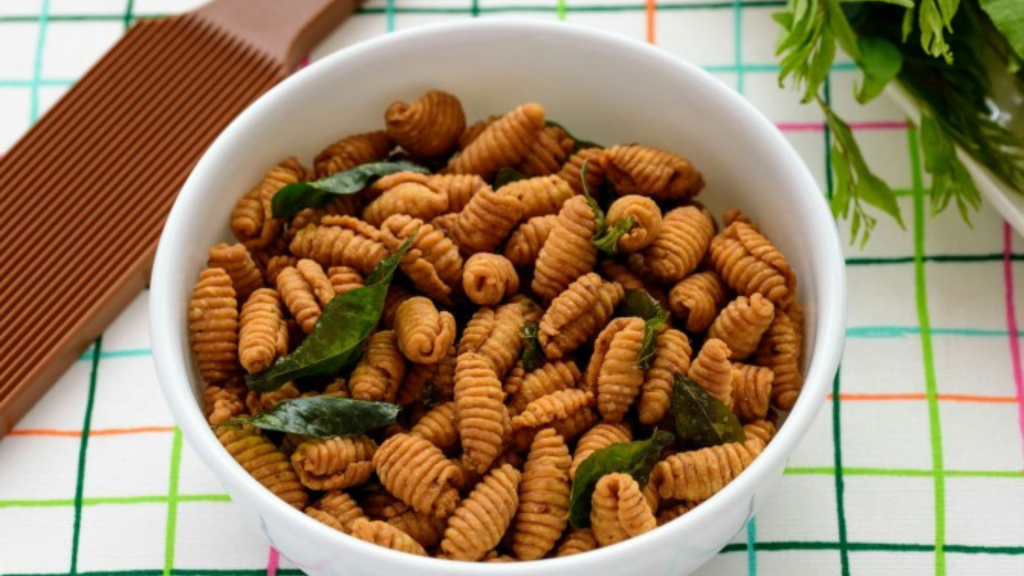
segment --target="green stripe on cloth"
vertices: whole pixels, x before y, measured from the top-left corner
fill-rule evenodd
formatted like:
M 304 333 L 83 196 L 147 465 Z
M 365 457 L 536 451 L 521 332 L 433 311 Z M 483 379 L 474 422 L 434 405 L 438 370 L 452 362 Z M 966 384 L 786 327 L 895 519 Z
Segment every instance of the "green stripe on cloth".
M 74 513 L 70 573 L 73 575 L 77 573 L 78 558 L 81 535 L 82 506 L 84 487 L 84 480 L 91 423 L 96 394 L 98 370 L 102 345 L 102 335 L 93 344 L 93 358 L 91 367 L 78 457 L 74 503 Z
M 178 492 L 180 476 L 182 445 L 182 434 L 179 428 L 175 427 L 173 435 L 170 462 L 170 474 L 167 498 L 168 503 L 165 534 L 165 550 L 163 576 L 170 576 L 173 569 L 175 552 L 178 505 Z

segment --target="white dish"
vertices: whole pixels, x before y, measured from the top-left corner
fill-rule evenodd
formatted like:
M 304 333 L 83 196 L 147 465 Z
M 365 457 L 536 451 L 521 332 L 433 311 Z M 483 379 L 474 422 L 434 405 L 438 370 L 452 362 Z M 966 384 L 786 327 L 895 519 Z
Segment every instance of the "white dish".
M 236 503 L 287 558 L 311 574 L 361 576 L 375 574 L 480 574 L 571 576 L 690 573 L 721 549 L 745 524 L 783 473 L 784 465 L 822 406 L 837 368 L 843 344 L 846 304 L 844 262 L 840 242 L 825 200 L 804 163 L 771 122 L 729 88 L 699 68 L 646 45 L 576 26 L 500 19 L 420 28 L 359 44 L 309 66 L 270 91 L 235 120 L 205 153 L 177 199 L 163 232 L 151 284 L 152 343 L 163 394 L 187 440 L 223 484 Z M 607 143 L 637 141 L 685 153 L 703 172 L 709 185 L 702 197 L 718 215 L 728 206 L 742 206 L 788 256 L 800 279 L 800 298 L 807 310 L 805 389 L 779 434 L 751 467 L 720 493 L 675 522 L 624 543 L 573 557 L 526 563 L 483 565 L 437 560 L 393 552 L 338 533 L 286 505 L 249 476 L 220 445 L 200 411 L 201 382 L 189 348 L 186 317 L 190 293 L 212 244 L 229 239 L 228 216 L 235 202 L 275 162 L 291 154 L 308 160 L 316 151 L 341 136 L 381 127 L 384 108 L 395 99 L 408 99 L 429 88 L 446 89 L 462 98 L 469 118 L 481 118 L 531 100 L 545 104 L 549 116 L 585 138 Z

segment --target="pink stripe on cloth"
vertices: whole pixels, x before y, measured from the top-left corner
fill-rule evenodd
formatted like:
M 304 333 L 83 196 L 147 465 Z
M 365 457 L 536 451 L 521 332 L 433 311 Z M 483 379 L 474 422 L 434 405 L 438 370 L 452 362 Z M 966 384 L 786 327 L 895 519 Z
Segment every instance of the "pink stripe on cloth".
M 280 553 L 273 547 L 269 547 L 269 554 L 266 571 L 267 576 L 276 576 L 280 563 Z
M 1019 423 L 1022 442 L 1024 442 L 1024 370 L 1022 366 L 1020 347 L 1018 337 L 1018 325 L 1016 317 L 1013 270 L 1011 257 L 1012 251 L 1012 230 L 1008 223 L 1004 222 L 1003 229 L 1004 243 L 1003 257 L 1004 283 L 1006 319 L 1013 372 L 1017 396 Z
M 851 122 L 847 125 L 854 131 L 863 130 L 892 130 L 905 129 L 910 125 L 904 121 L 874 121 L 872 122 Z M 782 132 L 798 132 L 811 131 L 820 132 L 824 130 L 824 123 L 820 122 L 779 122 L 775 124 Z

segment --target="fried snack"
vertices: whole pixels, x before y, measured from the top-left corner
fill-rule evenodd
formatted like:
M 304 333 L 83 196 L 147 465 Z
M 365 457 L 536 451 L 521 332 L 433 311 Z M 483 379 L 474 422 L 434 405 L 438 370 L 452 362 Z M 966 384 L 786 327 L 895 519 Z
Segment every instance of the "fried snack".
M 508 413 L 503 404 L 504 396 L 501 383 L 487 357 L 471 352 L 458 355 L 455 376 L 455 406 L 458 430 L 463 451 L 463 458 L 468 467 L 481 473 L 487 470 L 503 449 L 505 432 L 508 426 Z
M 454 486 L 460 472 L 444 455 L 440 450 L 424 438 L 404 433 L 399 433 L 389 438 L 380 445 L 373 457 L 373 464 L 382 484 L 390 493 L 418 511 L 446 518 L 455 508 L 460 498 Z M 373 515 L 364 503 L 368 514 Z
M 484 189 L 475 194 L 459 213 L 451 230 L 451 236 L 463 254 L 468 256 L 478 252 L 493 252 L 522 218 L 522 205 L 518 197 L 506 194 L 498 194 L 488 189 Z
M 312 332 L 320 318 L 322 310 L 316 298 L 312 287 L 302 274 L 294 267 L 285 267 L 278 275 L 276 281 L 278 291 L 291 314 L 298 322 L 304 332 L 308 334 Z
M 539 133 L 537 139 L 517 168 L 520 173 L 531 177 L 548 175 L 557 173 L 569 157 L 575 145 L 574 141 L 563 128 L 553 125 L 547 125 Z
M 539 255 L 540 251 L 558 220 L 557 215 L 545 215 L 531 218 L 516 228 L 509 237 L 505 245 L 504 256 L 517 267 L 531 267 Z
M 287 331 L 283 330 L 284 322 L 280 298 L 275 290 L 268 288 L 260 288 L 255 291 L 243 305 L 239 318 L 240 328 L 239 332 L 238 357 L 243 368 L 250 374 L 264 371 L 280 355 L 286 354 L 288 350 Z
M 365 483 L 374 471 L 372 460 L 373 454 L 376 449 L 376 443 L 365 435 L 353 437 L 337 437 L 309 440 L 299 445 L 291 457 L 291 463 L 303 485 L 317 491 L 341 489 Z
M 356 270 L 346 266 L 331 266 L 327 272 L 330 283 L 335 294 L 339 295 L 365 286 L 365 278 Z
M 662 229 L 662 216 L 661 211 L 653 200 L 647 197 L 636 195 L 627 195 L 619 198 L 613 202 L 609 208 L 606 216 L 609 227 L 630 217 L 634 219 L 633 225 L 627 233 L 620 237 L 617 246 L 620 251 L 627 253 L 639 252 L 655 241 Z
M 573 361 L 548 361 L 529 373 L 523 376 L 521 385 L 517 391 L 510 393 L 512 401 L 509 405 L 510 415 L 515 416 L 522 412 L 528 404 L 544 396 L 563 390 L 574 388 L 581 378 L 580 370 Z
M 644 382 L 644 371 L 637 365 L 643 343 L 644 319 L 636 317 L 624 317 L 614 319 L 604 328 L 595 341 L 594 350 L 585 377 L 587 388 L 596 392 L 598 408 L 605 421 L 620 422 L 639 393 Z
M 777 310 L 775 319 L 769 327 L 756 351 L 754 360 L 757 365 L 771 368 L 774 374 L 774 381 L 771 392 L 773 404 L 781 410 L 791 410 L 795 404 L 803 384 L 800 365 L 800 352 L 801 339 L 797 327 L 786 312 Z
M 234 459 L 255 479 L 274 494 L 298 510 L 302 510 L 308 502 L 308 495 L 289 464 L 287 457 L 256 429 L 250 426 L 245 425 L 239 428 L 217 428 L 215 432 L 220 442 Z
M 314 160 L 316 179 L 324 178 L 338 172 L 350 169 L 366 163 L 380 161 L 387 157 L 393 145 L 392 141 L 384 131 L 375 131 L 346 137 L 332 144 L 319 153 Z
M 496 551 L 492 550 L 493 551 L 488 552 L 481 561 L 487 563 L 510 563 L 518 561 L 511 556 L 498 554 Z
M 359 199 L 355 196 L 348 195 L 344 196 L 336 196 L 321 208 L 306 208 L 301 210 L 293 216 L 282 236 L 283 240 L 290 243 L 296 232 L 310 225 L 316 226 L 320 224 L 324 216 L 355 216 L 359 214 Z
M 399 349 L 395 331 L 385 330 L 374 333 L 368 338 L 363 356 L 351 373 L 349 384 L 353 398 L 363 400 L 393 402 L 405 374 L 405 359 Z
M 351 397 L 347 382 L 344 378 L 338 377 L 324 388 L 322 395 L 345 398 Z
M 553 548 L 567 525 L 570 494 L 570 484 L 569 469 L 571 460 L 565 440 L 548 427 L 538 432 L 533 440 L 527 460 L 523 468 L 522 480 L 519 486 L 519 502 L 511 535 L 511 548 L 519 560 L 538 560 Z
M 796 347 L 798 359 L 802 355 L 805 323 L 805 313 L 803 307 L 794 299 L 783 309 L 790 319 L 797 337 Z
M 305 509 L 305 513 L 311 517 L 335 529 L 346 533 L 350 532 L 352 523 L 359 518 L 365 518 L 365 513 L 351 496 L 339 490 L 332 490 L 327 492 L 316 502 Z
M 575 195 L 581 195 L 585 192 L 582 177 L 583 165 L 586 164 L 586 189 L 590 191 L 596 191 L 605 180 L 605 174 L 600 161 L 604 151 L 600 148 L 585 148 L 574 153 L 566 162 L 559 171 L 557 175 L 568 182 Z
M 435 229 L 440 231 L 447 237 L 452 238 L 451 230 L 454 228 L 455 222 L 458 218 L 458 212 L 455 213 L 448 213 L 437 217 L 431 220 L 430 223 Z
M 417 289 L 432 299 L 446 304 L 451 302 L 451 291 L 462 281 L 463 261 L 455 244 L 441 232 L 423 221 L 400 214 L 396 214 L 387 219 L 382 226 L 381 235 L 384 242 L 391 250 L 397 250 L 406 239 L 416 233 L 412 244 L 400 262 L 401 269 L 415 285 Z
M 436 406 L 424 415 L 410 430 L 410 435 L 422 437 L 443 451 L 447 451 L 455 447 L 459 441 L 459 434 L 456 422 L 456 412 L 454 402 L 447 402 Z
M 706 271 L 690 275 L 673 286 L 669 294 L 669 306 L 674 315 L 685 323 L 685 329 L 692 333 L 701 333 L 706 331 L 717 316 L 719 307 L 723 304 L 726 298 L 727 289 L 718 275 L 713 271 Z
M 297 264 L 298 259 L 289 255 L 278 255 L 269 257 L 266 263 L 264 275 L 267 282 L 276 286 L 276 280 L 281 270 L 287 267 L 293 267 Z
M 545 110 L 540 104 L 526 103 L 511 111 L 489 126 L 458 155 L 453 158 L 446 169 L 448 173 L 463 174 L 476 174 L 489 181 L 500 168 L 518 165 L 530 151 L 544 126 Z
M 774 426 L 763 422 L 745 426 L 746 440 L 742 443 L 730 443 L 672 455 L 659 462 L 652 473 L 651 481 L 657 485 L 662 498 L 671 498 L 694 501 L 706 500 L 723 488 L 751 464 L 754 459 L 764 450 L 766 443 L 762 436 Z
M 406 300 L 416 295 L 400 284 L 396 283 L 392 283 L 386 295 L 385 302 L 382 310 L 380 326 L 386 329 L 393 329 L 394 322 L 398 307 Z
M 238 322 L 237 301 L 230 276 L 221 268 L 207 268 L 200 273 L 200 278 L 195 286 L 191 297 L 188 316 L 190 340 L 200 374 L 207 384 L 216 384 L 233 378 L 238 373 Z
M 519 279 L 514 266 L 506 257 L 497 254 L 483 253 L 478 253 L 471 256 L 464 264 L 462 283 L 464 292 L 472 302 L 481 306 L 492 306 L 515 294 L 519 288 Z
M 728 407 L 732 408 L 732 366 L 729 360 L 731 354 L 728 346 L 720 340 L 712 338 L 706 340 L 687 372 L 687 376 L 711 395 L 722 402 Z
M 435 401 L 446 401 L 454 399 L 454 379 L 457 357 L 457 347 L 453 344 L 439 363 L 435 365 L 437 369 L 434 374 L 432 380 L 431 398 Z
M 529 318 L 536 306 L 533 301 L 527 300 L 509 302 L 495 310 L 484 308 L 478 309 L 466 326 L 458 350 L 459 355 L 469 352 L 476 352 L 485 358 L 499 380 L 503 379 L 520 358 L 523 344 L 522 330 L 528 322 Z
M 402 406 L 418 405 L 427 399 L 427 394 L 438 368 L 438 364 L 420 364 L 409 362 L 407 367 L 405 376 L 396 394 L 396 403 Z
M 608 321 L 615 307 L 624 296 L 624 290 L 621 285 L 615 282 L 606 282 L 595 273 L 590 272 L 582 276 L 571 284 L 553 300 L 540 321 L 539 328 L 539 341 L 548 359 L 560 359 L 573 351 L 596 334 Z
M 554 429 L 557 433 L 565 439 L 567 443 L 575 440 L 595 425 L 598 421 L 598 417 L 594 410 L 590 407 L 571 412 L 567 417 L 557 419 L 550 423 L 550 427 Z
M 399 515 L 410 509 L 409 505 L 392 495 L 388 490 L 381 486 L 373 486 L 360 491 L 361 497 L 358 502 L 368 518 L 378 520 L 388 520 Z
M 276 390 L 265 392 L 248 391 L 246 398 L 246 404 L 248 409 L 251 414 L 258 414 L 270 410 L 283 401 L 295 399 L 300 397 L 301 393 L 294 382 L 288 382 Z
M 207 385 L 204 390 L 204 413 L 212 426 L 216 426 L 226 421 L 242 415 L 246 412 L 246 407 L 239 396 L 233 392 L 216 385 Z
M 641 252 L 630 255 L 629 262 L 631 267 L 664 283 L 674 283 L 680 281 L 694 271 L 704 258 L 714 234 L 714 221 L 706 211 L 694 206 L 685 206 L 669 211 L 664 217 L 661 232 L 649 246 Z
M 457 508 L 450 519 L 440 546 L 446 557 L 450 559 L 472 561 L 481 559 L 500 542 L 511 522 L 518 506 L 518 489 L 522 474 L 510 465 L 506 464 L 490 471 L 477 485 L 470 494 Z
M 601 546 L 609 546 L 650 531 L 657 527 L 657 522 L 636 481 L 630 475 L 622 473 L 612 473 L 604 476 L 597 482 L 592 498 L 592 508 L 590 516 L 593 535 Z
M 482 177 L 472 174 L 444 174 L 429 176 L 426 181 L 427 185 L 435 189 L 443 191 L 447 197 L 447 213 L 456 213 L 462 210 L 478 192 L 491 189 L 489 185 Z
M 583 528 L 581 529 L 573 528 L 564 537 L 556 550 L 555 557 L 563 557 L 588 552 L 597 548 L 598 544 L 590 528 Z
M 371 186 L 371 191 L 381 194 L 370 202 L 362 212 L 362 219 L 378 228 L 389 217 L 395 214 L 401 214 L 428 221 L 450 210 L 447 191 L 428 185 L 429 177 L 420 173 L 402 172 L 381 178 Z
M 694 197 L 703 189 L 705 184 L 702 176 L 687 159 L 680 155 L 651 147 L 636 145 L 617 145 L 605 150 L 601 158 L 601 165 L 606 176 L 611 182 L 619 195 L 637 194 L 654 198 L 658 200 L 684 200 Z
M 230 276 L 238 301 L 245 302 L 254 291 L 263 287 L 263 280 L 260 272 L 245 246 L 239 243 L 231 245 L 220 243 L 210 248 L 207 263 L 207 268 L 221 268 Z
M 298 231 L 289 246 L 292 254 L 300 258 L 309 258 L 326 267 L 335 266 L 349 266 L 366 276 L 389 255 L 388 250 L 380 240 L 381 232 L 369 224 L 350 216 L 324 216 L 319 226 L 310 226 Z
M 567 418 L 574 413 L 593 406 L 594 398 L 590 392 L 576 389 L 567 389 L 558 391 L 541 397 L 529 403 L 523 411 L 511 420 L 512 428 L 514 432 L 524 428 L 539 428 L 558 420 Z
M 661 498 L 656 485 L 652 482 L 648 482 L 643 489 L 642 492 L 643 497 L 650 510 L 653 515 L 657 515 L 661 502 Z
M 314 261 L 309 259 L 302 259 L 297 262 L 295 267 L 302 276 L 309 284 L 321 307 L 325 307 L 336 296 L 331 282 L 321 265 Z
M 772 302 L 759 293 L 755 293 L 751 297 L 739 296 L 722 310 L 707 332 L 707 337 L 721 340 L 729 346 L 732 360 L 742 360 L 748 357 L 756 350 L 763 335 L 768 329 L 775 317 L 775 307 Z
M 468 145 L 479 137 L 488 127 L 501 118 L 501 115 L 492 115 L 487 118 L 479 120 L 468 126 L 460 137 L 458 144 L 459 150 L 464 150 Z
M 686 334 L 678 330 L 669 328 L 657 335 L 657 349 L 645 376 L 638 408 L 640 422 L 646 424 L 656 424 L 663 418 L 671 405 L 672 390 L 676 373 L 687 374 L 690 369 L 692 350 Z
M 456 326 L 454 317 L 447 311 L 439 312 L 431 300 L 417 295 L 405 301 L 397 308 L 394 326 L 398 347 L 408 360 L 420 364 L 436 364 L 443 358 L 455 340 Z
M 709 252 L 711 264 L 728 286 L 740 294 L 750 296 L 756 293 L 761 293 L 778 307 L 784 308 L 796 294 L 796 277 L 786 257 L 780 252 L 753 226 L 738 220 L 712 239 Z
M 575 281 L 592 270 L 597 261 L 597 248 L 590 242 L 597 229 L 594 214 L 584 197 L 575 196 L 564 203 L 558 215 L 558 220 L 541 248 L 536 261 L 535 275 L 531 286 L 534 293 L 546 301 L 553 300 Z
M 686 502 L 681 502 L 665 508 L 658 512 L 656 517 L 658 526 L 661 526 L 683 515 L 693 509 L 696 505 Z M 650 486 L 654 485 L 652 481 L 649 485 Z
M 267 172 L 260 183 L 239 199 L 232 212 L 230 219 L 230 226 L 235 237 L 251 250 L 267 247 L 276 239 L 281 230 L 282 220 L 272 219 L 271 201 L 274 195 L 286 185 L 303 181 L 306 175 L 306 169 L 293 157 L 284 160 Z
M 603 422 L 585 432 L 577 444 L 573 457 L 570 469 L 570 478 L 574 477 L 576 471 L 585 460 L 596 451 L 618 443 L 627 443 L 632 441 L 632 433 L 628 424 Z
M 408 510 L 387 520 L 387 523 L 397 528 L 408 535 L 425 548 L 432 548 L 438 545 L 443 537 L 446 524 L 446 519 L 413 510 Z
M 558 214 L 564 203 L 575 194 L 572 189 L 562 178 L 555 176 L 539 176 L 508 183 L 496 192 L 500 195 L 510 195 L 519 199 L 522 207 L 522 219 L 528 219 L 539 216 Z
M 414 157 L 431 159 L 448 155 L 455 150 L 466 126 L 466 119 L 459 99 L 453 95 L 437 90 L 429 90 L 411 103 L 395 102 L 388 107 L 384 117 L 387 135 L 396 143 Z
M 732 388 L 733 410 L 742 421 L 751 421 L 766 418 L 768 412 L 775 375 L 771 369 L 747 364 L 733 364 Z
M 352 522 L 350 532 L 353 537 L 397 551 L 422 556 L 427 555 L 423 547 L 410 536 L 398 528 L 388 523 L 377 520 L 369 520 L 365 518 L 360 518 Z

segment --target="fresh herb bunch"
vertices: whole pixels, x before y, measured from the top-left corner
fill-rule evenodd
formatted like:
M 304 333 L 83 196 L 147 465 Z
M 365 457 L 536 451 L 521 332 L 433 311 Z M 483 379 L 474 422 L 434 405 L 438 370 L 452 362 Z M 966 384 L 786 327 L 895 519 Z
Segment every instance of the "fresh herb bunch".
M 890 215 L 903 227 L 902 217 L 892 189 L 870 169 L 849 126 L 833 111 L 822 89 L 839 47 L 849 55 L 864 75 L 854 94 L 860 104 L 876 98 L 889 83 L 896 80 L 921 106 L 921 118 L 919 135 L 925 170 L 931 177 L 931 208 L 934 215 L 944 210 L 953 200 L 968 225 L 971 211 L 980 207 L 980 194 L 955 149 L 955 143 L 1016 191 L 1024 191 L 1024 141 L 1001 123 L 1006 119 L 995 104 L 997 91 L 1011 91 L 1024 98 L 1024 11 L 1019 0 L 789 0 L 786 9 L 774 16 L 785 31 L 776 51 L 781 57 L 780 83 L 789 82 L 803 93 L 803 103 L 815 102 L 821 107 L 834 138 L 831 153 L 834 188 L 831 206 L 835 218 L 851 219 L 852 242 L 865 243 L 878 220 L 867 211 L 869 206 Z

